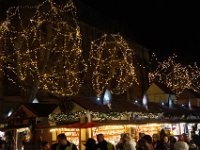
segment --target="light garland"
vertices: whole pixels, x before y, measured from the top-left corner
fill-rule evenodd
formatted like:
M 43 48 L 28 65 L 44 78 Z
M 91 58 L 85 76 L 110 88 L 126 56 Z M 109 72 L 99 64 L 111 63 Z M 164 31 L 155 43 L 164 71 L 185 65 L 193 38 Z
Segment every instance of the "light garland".
M 115 120 L 140 120 L 151 119 L 155 120 L 162 119 L 163 117 L 163 113 L 158 113 L 140 112 L 92 112 L 91 110 L 90 114 L 93 121 Z M 54 122 L 61 123 L 68 122 L 79 121 L 81 117 L 85 116 L 86 117 L 87 112 L 83 111 L 79 112 L 74 112 L 66 113 L 54 114 L 50 114 L 48 120 Z
M 76 9 L 72 1 L 70 0 L 64 5 L 58 5 L 51 0 L 47 0 L 35 7 L 16 7 L 10 8 L 7 12 L 7 18 L 5 22 L 1 24 L 0 29 L 1 36 L 6 42 L 4 43 L 6 48 L 4 52 L 6 57 L 5 61 L 8 65 L 7 68 L 11 74 L 6 76 L 14 83 L 17 83 L 13 78 L 14 74 L 19 80 L 23 89 L 26 90 L 30 88 L 29 86 L 35 87 L 35 91 L 34 96 L 37 92 L 37 88 L 41 88 L 57 96 L 69 96 L 76 95 L 79 91 L 80 85 L 80 74 L 85 70 L 86 66 L 82 57 L 80 29 L 76 20 Z M 36 11 L 33 16 L 29 18 L 22 19 L 23 14 L 20 12 L 26 9 L 32 12 Z
M 75 112 L 63 113 L 57 114 L 53 113 L 55 114 L 50 114 L 48 118 L 49 121 L 56 122 L 68 122 L 79 121 L 80 117 L 87 114 L 85 113 L 87 112 L 81 111 L 79 112 Z
M 158 65 L 157 65 L 156 69 L 149 73 L 149 79 L 150 83 L 157 81 L 164 84 L 168 87 L 175 93 L 178 95 L 179 95 L 186 89 L 192 89 L 195 91 L 200 92 L 200 81 L 199 83 L 200 75 L 200 70 L 198 66 L 196 64 L 193 66 L 190 65 L 184 66 L 176 61 L 177 55 L 175 54 L 171 56 L 166 60 L 162 62 L 157 61 Z
M 89 112 L 93 121 L 111 121 L 115 120 L 122 121 L 132 121 L 130 120 L 137 121 L 167 121 L 165 120 L 172 121 L 180 121 L 194 120 L 198 120 L 200 119 L 200 115 L 198 114 L 188 114 L 188 112 L 180 114 L 175 113 L 171 113 L 167 112 L 166 113 L 162 112 L 158 113 L 142 112 L 93 112 L 91 111 Z M 74 122 L 80 121 L 81 116 L 82 117 L 86 117 L 88 112 L 84 111 L 79 111 L 81 112 L 75 112 L 54 114 L 50 114 L 48 118 L 49 121 L 54 122 L 60 124 Z
M 91 42 L 91 48 L 89 60 L 90 64 L 90 66 L 93 70 L 93 74 L 92 79 L 93 88 L 96 92 L 97 96 L 101 96 L 106 87 L 107 88 L 111 91 L 111 93 L 117 94 L 121 94 L 125 92 L 134 82 L 137 82 L 136 76 L 135 69 L 133 62 L 134 51 L 133 50 L 129 48 L 128 44 L 123 38 L 123 37 L 118 34 L 104 34 L 102 37 L 96 40 Z

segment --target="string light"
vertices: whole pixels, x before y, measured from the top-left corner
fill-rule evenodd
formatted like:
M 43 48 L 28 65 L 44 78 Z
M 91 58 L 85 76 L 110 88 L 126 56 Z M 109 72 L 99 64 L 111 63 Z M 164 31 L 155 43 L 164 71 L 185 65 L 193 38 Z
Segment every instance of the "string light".
M 157 122 L 162 121 L 184 121 L 195 120 L 199 120 L 200 117 L 199 114 L 194 114 L 186 112 L 181 114 L 173 113 L 165 112 L 167 113 L 162 112 L 158 113 L 144 112 L 96 112 L 90 111 L 90 114 L 93 121 L 103 121 L 122 120 L 130 121 L 132 120 L 137 122 L 138 121 L 153 121 Z M 80 121 L 81 116 L 82 117 L 86 117 L 87 112 L 85 111 L 76 112 L 62 113 L 57 114 L 53 113 L 49 115 L 48 120 L 52 122 L 58 123 L 60 124 L 78 121 Z
M 139 112 L 93 112 L 91 111 L 90 113 L 93 121 L 113 120 L 136 120 L 153 119 L 162 119 L 164 114 L 163 113 L 159 113 Z M 81 111 L 79 112 L 62 113 L 58 114 L 50 114 L 48 120 L 54 122 L 62 123 L 63 122 L 77 121 L 81 119 L 79 118 L 82 116 L 86 116 L 87 112 L 83 111 Z
M 135 68 L 133 62 L 134 50 L 130 49 L 127 43 L 123 38 L 123 37 L 118 34 L 104 34 L 102 37 L 96 40 L 91 42 L 91 49 L 89 58 L 90 66 L 93 70 L 93 74 L 92 79 L 93 88 L 96 92 L 97 96 L 101 96 L 106 87 L 107 88 L 111 91 L 111 93 L 117 94 L 121 94 L 125 92 L 134 82 L 137 82 L 136 77 Z
M 81 111 L 79 112 L 75 112 L 63 113 L 57 114 L 53 113 L 55 114 L 50 114 L 48 118 L 49 121 L 58 122 L 66 122 L 75 121 L 79 121 L 80 117 L 87 114 L 85 113 L 87 112 Z
M 192 64 L 194 65 L 190 65 L 188 66 L 188 70 L 190 73 L 190 78 L 192 83 L 191 88 L 191 90 L 192 88 L 195 92 L 200 93 L 200 69 L 197 65 L 197 63 Z
M 199 67 L 195 64 L 192 66 L 193 65 L 188 65 L 184 66 L 176 61 L 177 55 L 175 54 L 174 53 L 171 57 L 170 55 L 168 59 L 163 61 L 164 62 L 157 61 L 157 67 L 149 73 L 149 79 L 150 83 L 157 81 L 164 84 L 172 90 L 176 95 L 180 95 L 185 89 L 192 89 L 195 91 L 200 92 L 200 86 L 199 82 L 200 76 L 200 71 Z
M 1 24 L 0 29 L 0 37 L 4 39 L 4 43 L 6 48 L 4 52 L 6 57 L 7 68 L 11 74 L 7 76 L 10 81 L 17 84 L 13 77 L 16 76 L 20 82 L 20 87 L 26 90 L 30 88 L 29 86 L 35 86 L 35 95 L 38 88 L 43 89 L 57 96 L 71 96 L 77 94 L 81 85 L 80 82 L 80 74 L 87 69 L 82 56 L 81 42 L 82 40 L 79 27 L 76 18 L 76 8 L 71 0 L 70 0 L 65 4 L 57 4 L 51 0 L 47 0 L 35 7 L 13 7 L 8 10 L 6 21 Z M 29 18 L 23 18 L 22 12 L 27 9 L 35 14 Z

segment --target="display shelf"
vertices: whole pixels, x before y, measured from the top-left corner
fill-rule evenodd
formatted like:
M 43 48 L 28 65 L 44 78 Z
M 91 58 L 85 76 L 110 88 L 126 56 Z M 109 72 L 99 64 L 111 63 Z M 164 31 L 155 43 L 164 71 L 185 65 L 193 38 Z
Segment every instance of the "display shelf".
M 121 125 L 117 126 L 110 126 L 96 127 L 92 129 L 92 135 L 94 139 L 96 139 L 96 135 L 99 134 L 103 134 L 105 139 L 110 142 L 114 144 L 115 145 L 119 142 L 121 135 L 122 134 L 127 132 L 127 128 L 126 130 L 125 126 Z

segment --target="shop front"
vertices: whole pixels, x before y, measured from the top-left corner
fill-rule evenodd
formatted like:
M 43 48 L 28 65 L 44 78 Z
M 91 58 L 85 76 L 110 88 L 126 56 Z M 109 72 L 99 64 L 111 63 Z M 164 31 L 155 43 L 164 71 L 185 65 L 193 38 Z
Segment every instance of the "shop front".
M 89 119 L 85 119 L 85 123 L 75 122 L 77 123 L 66 123 L 66 125 L 61 127 L 53 128 L 50 130 L 52 134 L 52 141 L 55 142 L 56 140 L 56 136 L 60 133 L 65 133 L 69 141 L 75 143 L 80 150 L 82 150 L 85 148 L 84 145 L 87 139 L 91 137 L 96 139 L 96 135 L 101 133 L 104 134 L 106 140 L 107 140 L 115 145 L 119 142 L 122 134 L 129 134 L 136 142 L 139 138 L 139 134 L 142 133 L 152 136 L 156 134 L 159 138 L 160 130 L 164 130 L 167 135 L 173 135 L 188 134 L 188 136 L 191 136 L 191 132 L 195 124 L 190 120 L 189 121 L 185 118 L 182 120 L 177 120 L 177 116 L 169 118 L 164 116 L 164 113 L 159 113 L 137 112 L 94 112 L 90 111 L 90 117 L 92 122 L 87 122 Z M 67 116 L 67 114 L 63 115 L 66 117 L 59 116 L 57 113 L 55 116 L 52 113 L 50 116 L 50 120 L 56 122 L 56 117 L 58 117 L 60 122 L 63 117 L 63 121 L 67 121 L 66 118 L 72 118 Z M 82 116 L 88 117 L 88 111 L 83 112 L 73 112 L 77 122 L 77 113 L 82 115 L 79 116 L 84 117 Z M 194 122 L 198 120 L 193 120 Z M 71 112 L 70 115 L 73 115 Z

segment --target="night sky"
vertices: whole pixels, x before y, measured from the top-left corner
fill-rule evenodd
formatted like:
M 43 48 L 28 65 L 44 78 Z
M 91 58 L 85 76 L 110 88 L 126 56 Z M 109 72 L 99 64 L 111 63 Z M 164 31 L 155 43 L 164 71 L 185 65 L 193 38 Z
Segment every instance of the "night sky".
M 126 37 L 130 38 L 147 48 L 152 52 L 156 53 L 160 59 L 164 59 L 173 53 L 177 53 L 180 62 L 191 64 L 195 61 L 200 63 L 198 52 L 200 49 L 200 27 L 198 22 L 200 21 L 200 14 L 197 2 L 189 1 L 175 1 L 177 0 L 170 1 L 166 1 L 140 0 L 136 1 L 132 0 L 81 0 L 83 4 L 89 7 L 95 11 L 95 13 L 91 12 L 80 12 L 79 17 L 93 25 L 100 27 L 109 29 L 115 32 L 119 32 Z
M 119 33 L 127 38 L 132 39 L 148 49 L 152 52 L 156 53 L 160 59 L 164 59 L 173 53 L 176 53 L 179 57 L 180 61 L 186 63 L 192 63 L 196 60 L 200 65 L 200 61 L 198 51 L 200 51 L 200 26 L 198 22 L 200 22 L 200 12 L 199 5 L 196 0 L 195 2 L 191 0 L 186 1 L 178 0 L 137 0 L 74 0 L 77 8 L 77 15 L 79 19 L 91 25 L 103 30 L 108 31 L 112 33 Z M 23 3 L 29 4 L 34 2 L 31 0 L 0 0 L 0 19 L 4 18 L 6 9 L 12 4 Z

